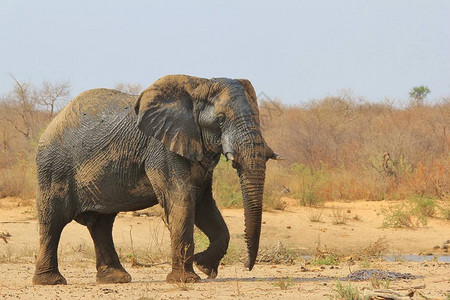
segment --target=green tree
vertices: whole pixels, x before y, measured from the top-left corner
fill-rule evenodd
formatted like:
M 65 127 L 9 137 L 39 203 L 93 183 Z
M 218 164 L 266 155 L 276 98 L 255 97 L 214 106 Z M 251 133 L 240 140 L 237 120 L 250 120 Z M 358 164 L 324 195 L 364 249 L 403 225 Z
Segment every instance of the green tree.
M 422 86 L 417 86 L 413 87 L 409 93 L 410 99 L 410 104 L 413 106 L 419 106 L 423 105 L 425 99 L 431 92 L 431 90 L 426 86 L 420 85 Z

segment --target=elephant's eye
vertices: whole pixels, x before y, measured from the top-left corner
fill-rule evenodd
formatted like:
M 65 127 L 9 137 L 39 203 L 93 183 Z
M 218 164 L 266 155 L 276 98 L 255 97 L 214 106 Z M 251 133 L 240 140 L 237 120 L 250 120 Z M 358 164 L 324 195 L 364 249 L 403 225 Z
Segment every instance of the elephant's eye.
M 219 114 L 217 117 L 217 119 L 218 123 L 222 125 L 225 121 L 225 115 L 223 114 Z

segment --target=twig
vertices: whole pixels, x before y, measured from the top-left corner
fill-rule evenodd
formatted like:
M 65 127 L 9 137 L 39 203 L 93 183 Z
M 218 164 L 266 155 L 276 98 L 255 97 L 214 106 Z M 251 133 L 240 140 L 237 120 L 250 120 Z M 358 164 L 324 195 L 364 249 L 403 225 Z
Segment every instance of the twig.
M 394 288 L 397 290 L 403 290 L 416 289 L 414 290 L 418 289 L 422 289 L 426 288 L 426 285 L 422 285 L 413 287 L 406 288 L 408 287 L 402 288 Z
M 237 296 L 240 296 L 241 295 L 240 291 L 238 278 L 237 275 L 237 270 L 235 266 L 235 274 L 236 282 Z
M 364 298 L 375 299 L 383 299 L 402 300 L 409 300 L 412 299 L 408 296 L 403 296 L 396 292 L 392 290 L 371 290 L 367 289 L 365 290 L 364 291 Z
M 131 247 L 132 255 L 135 256 L 134 247 L 132 235 L 132 225 L 130 225 L 129 235 L 130 239 Z
M 157 263 L 149 263 L 151 264 L 146 263 L 142 263 L 137 261 L 137 258 L 133 257 L 132 256 L 130 260 L 131 264 L 131 267 L 151 267 L 159 265 L 168 264 L 169 264 L 169 261 L 165 261 Z
M 0 223 L 1 224 L 17 224 L 15 223 L 22 224 L 28 224 L 31 222 L 27 221 L 3 221 L 1 222 Z

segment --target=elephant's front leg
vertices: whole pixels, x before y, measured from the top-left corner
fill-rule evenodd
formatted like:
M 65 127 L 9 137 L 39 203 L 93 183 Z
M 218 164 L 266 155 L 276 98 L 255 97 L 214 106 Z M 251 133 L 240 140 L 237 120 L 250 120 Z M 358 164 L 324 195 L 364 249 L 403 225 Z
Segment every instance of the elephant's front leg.
M 193 271 L 193 262 L 194 244 L 193 237 L 195 213 L 195 205 L 193 199 L 189 199 L 186 201 L 182 201 L 183 205 L 172 203 L 166 211 L 168 214 L 168 224 L 170 232 L 172 249 L 172 272 L 167 275 L 166 282 L 196 282 L 200 280 L 200 277 Z
M 211 183 L 209 184 L 208 190 L 203 198 L 196 206 L 195 222 L 196 226 L 206 234 L 210 242 L 209 247 L 204 251 L 194 255 L 194 261 L 197 267 L 210 278 L 215 278 L 218 273 L 218 267 L 222 258 L 223 258 L 227 251 L 230 237 L 228 229 L 222 216 L 216 205 L 216 203 L 212 196 Z

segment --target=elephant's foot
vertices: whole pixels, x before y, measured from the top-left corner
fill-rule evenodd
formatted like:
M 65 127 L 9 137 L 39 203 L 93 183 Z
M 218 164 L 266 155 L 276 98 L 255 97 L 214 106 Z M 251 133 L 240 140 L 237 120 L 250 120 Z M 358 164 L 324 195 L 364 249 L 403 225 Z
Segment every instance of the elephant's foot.
M 131 275 L 122 267 L 109 267 L 105 266 L 98 269 L 96 279 L 97 283 L 101 284 L 114 283 L 127 283 L 131 281 Z
M 35 285 L 66 285 L 67 283 L 66 279 L 58 272 L 60 271 L 49 271 L 51 272 L 47 272 L 33 275 L 32 284 Z
M 193 271 L 176 270 L 172 270 L 172 272 L 168 274 L 166 278 L 166 282 L 171 283 L 177 283 L 175 282 L 181 283 L 179 282 L 186 283 L 193 283 L 198 282 L 202 279 Z
M 203 252 L 194 255 L 194 262 L 198 269 L 208 276 L 208 278 L 212 279 L 216 278 L 217 274 L 218 274 L 218 268 L 219 262 L 214 261 L 210 261 L 212 260 L 207 258 L 209 257 Z

